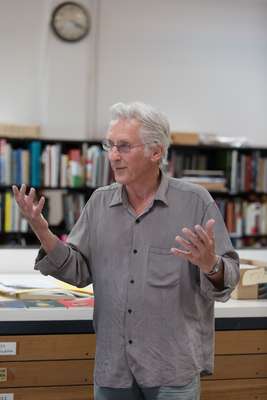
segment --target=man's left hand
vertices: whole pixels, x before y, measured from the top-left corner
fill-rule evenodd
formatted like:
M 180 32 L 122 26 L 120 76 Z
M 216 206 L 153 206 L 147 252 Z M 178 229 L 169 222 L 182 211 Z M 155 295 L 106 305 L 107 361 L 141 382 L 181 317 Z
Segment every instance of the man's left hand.
M 213 228 L 215 222 L 214 218 L 207 221 L 204 227 L 199 225 L 195 225 L 193 230 L 186 227 L 182 229 L 182 233 L 186 237 L 184 238 L 179 235 L 175 238 L 176 242 L 180 244 L 184 249 L 172 248 L 171 251 L 174 255 L 179 256 L 189 261 L 193 264 L 198 266 L 204 273 L 208 273 L 216 263 L 219 257 L 215 253 L 215 244 Z

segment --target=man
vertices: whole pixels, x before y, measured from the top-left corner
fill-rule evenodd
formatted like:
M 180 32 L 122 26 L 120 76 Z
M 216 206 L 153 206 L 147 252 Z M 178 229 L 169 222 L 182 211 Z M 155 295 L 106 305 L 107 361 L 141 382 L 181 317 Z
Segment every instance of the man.
M 48 223 L 41 214 L 44 204 L 44 198 L 34 205 L 34 188 L 26 196 L 24 184 L 20 190 L 14 186 L 13 191 L 21 210 L 41 242 L 42 248 L 37 258 L 35 268 L 45 275 L 49 275 L 81 287 L 93 282 L 95 297 L 94 324 L 97 339 L 95 366 L 95 400 L 198 400 L 200 395 L 200 374 L 213 372 L 214 300 L 227 301 L 239 278 L 238 257 L 232 246 L 219 210 L 209 193 L 199 186 L 166 176 L 160 168 L 166 155 L 169 142 L 169 124 L 165 117 L 151 107 L 141 103 L 124 104 L 120 103 L 112 107 L 112 118 L 103 147 L 107 151 L 116 183 L 96 190 L 87 203 L 78 221 L 64 244 L 49 230 Z

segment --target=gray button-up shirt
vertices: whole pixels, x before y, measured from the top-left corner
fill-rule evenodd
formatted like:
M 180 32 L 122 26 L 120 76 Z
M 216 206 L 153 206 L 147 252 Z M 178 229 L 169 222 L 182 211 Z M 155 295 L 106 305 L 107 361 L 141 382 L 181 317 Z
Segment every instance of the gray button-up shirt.
M 80 287 L 93 283 L 95 297 L 94 324 L 97 338 L 95 368 L 95 379 L 97 384 L 101 386 L 122 388 L 132 386 L 133 375 L 139 384 L 146 387 L 183 385 L 189 382 L 197 373 L 212 372 L 213 368 L 214 338 L 214 300 L 227 301 L 239 277 L 239 269 L 238 256 L 231 244 L 222 216 L 210 194 L 204 188 L 162 174 L 161 182 L 152 204 L 138 218 L 132 211 L 123 188 L 120 184 L 114 184 L 96 190 L 89 199 L 78 221 L 69 235 L 67 244 L 59 243 L 53 251 L 46 255 L 41 251 L 37 258 L 35 268 L 45 275 L 50 275 Z M 212 217 L 216 222 L 214 228 L 217 254 L 222 256 L 224 267 L 224 290 L 218 291 L 198 267 L 172 254 L 169 250 L 176 245 L 175 236 L 180 233 L 183 227 L 193 228 L 197 224 L 205 224 Z

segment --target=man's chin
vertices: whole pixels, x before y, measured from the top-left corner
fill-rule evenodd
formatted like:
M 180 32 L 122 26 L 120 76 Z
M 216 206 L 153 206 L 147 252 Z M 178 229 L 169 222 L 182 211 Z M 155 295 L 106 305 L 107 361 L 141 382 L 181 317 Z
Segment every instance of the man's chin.
M 126 184 L 127 183 L 127 179 L 126 177 L 121 175 L 121 176 L 118 174 L 114 174 L 114 180 L 118 183 L 122 184 Z

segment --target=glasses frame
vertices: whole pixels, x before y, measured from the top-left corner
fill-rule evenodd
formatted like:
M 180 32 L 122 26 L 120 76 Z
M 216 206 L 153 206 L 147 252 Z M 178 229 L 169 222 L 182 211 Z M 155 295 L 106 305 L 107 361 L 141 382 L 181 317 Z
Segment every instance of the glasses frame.
M 115 146 L 117 150 L 120 154 L 125 154 L 130 153 L 131 150 L 136 147 L 140 147 L 150 143 L 133 144 L 127 143 L 127 142 L 119 144 L 114 144 L 113 142 L 106 139 L 105 138 L 102 142 L 102 147 L 104 151 L 111 152 Z

